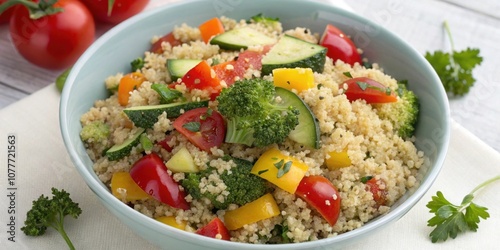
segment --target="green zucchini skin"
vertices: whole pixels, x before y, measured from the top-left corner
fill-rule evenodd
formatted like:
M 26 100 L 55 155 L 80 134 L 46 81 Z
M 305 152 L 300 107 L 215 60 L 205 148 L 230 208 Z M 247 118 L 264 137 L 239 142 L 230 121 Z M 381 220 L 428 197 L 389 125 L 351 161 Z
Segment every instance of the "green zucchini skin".
M 160 105 L 144 106 L 138 106 L 124 109 L 123 111 L 134 124 L 135 126 L 143 128 L 151 128 L 158 121 L 158 117 L 164 112 L 166 112 L 168 118 L 175 118 L 181 115 L 185 111 L 197 108 L 203 107 L 207 107 L 209 102 L 207 99 L 206 101 L 194 102 L 188 102 L 165 104 Z
M 300 39 L 285 34 L 278 42 L 262 59 L 262 75 L 267 75 L 271 74 L 273 69 L 280 68 L 310 68 L 315 72 L 322 73 L 324 69 L 324 65 L 326 60 L 326 55 L 327 49 L 324 47 L 317 44 L 310 43 Z
M 210 44 L 214 45 L 218 45 L 222 49 L 231 50 L 235 50 L 246 49 L 250 46 L 257 45 L 267 45 L 276 43 L 276 39 L 275 39 L 264 34 L 249 27 L 245 27 L 228 31 L 216 36 L 210 40 Z
M 301 98 L 291 91 L 280 87 L 276 87 L 276 95 L 280 97 L 284 102 L 279 105 L 289 106 L 293 106 L 299 110 L 299 117 L 298 115 L 299 124 L 290 133 L 288 137 L 292 140 L 305 146 L 311 148 L 318 149 L 320 146 L 320 132 L 318 123 L 316 118 L 313 113 L 307 105 Z
M 176 81 L 177 79 L 181 78 L 191 69 L 201 62 L 203 60 L 191 59 L 167 59 L 166 65 L 169 73 L 171 77 L 172 81 Z
M 139 144 L 140 140 L 140 136 L 145 132 L 145 128 L 139 128 L 136 133 L 133 137 L 126 140 L 122 143 L 117 145 L 115 145 L 106 151 L 105 155 L 107 156 L 110 161 L 115 161 L 121 159 L 130 154 L 132 148 Z

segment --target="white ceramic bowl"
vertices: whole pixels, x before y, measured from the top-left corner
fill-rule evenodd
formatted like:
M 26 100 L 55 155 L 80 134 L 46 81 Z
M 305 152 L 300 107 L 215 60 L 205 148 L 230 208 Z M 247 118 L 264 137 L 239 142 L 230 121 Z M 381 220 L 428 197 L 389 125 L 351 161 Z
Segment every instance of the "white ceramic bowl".
M 344 246 L 376 231 L 382 230 L 384 226 L 400 218 L 414 206 L 434 182 L 442 166 L 448 146 L 450 131 L 448 102 L 438 76 L 424 58 L 414 49 L 392 33 L 368 20 L 350 12 L 317 2 L 298 0 L 259 0 L 247 1 L 221 0 L 217 1 L 195 0 L 173 4 L 140 14 L 120 24 L 99 38 L 82 56 L 74 66 L 68 78 L 61 98 L 60 109 L 60 124 L 63 138 L 67 149 L 75 166 L 87 184 L 99 198 L 104 206 L 139 235 L 158 246 L 170 249 L 323 249 Z M 421 101 L 421 112 L 416 132 L 416 146 L 430 158 L 431 165 L 429 169 L 422 170 L 423 180 L 420 186 L 403 196 L 392 208 L 390 212 L 371 221 L 361 228 L 330 238 L 306 243 L 279 245 L 253 245 L 217 240 L 177 230 L 147 217 L 132 209 L 114 197 L 97 177 L 92 169 L 92 163 L 78 135 L 81 129 L 80 116 L 88 110 L 96 100 L 106 98 L 108 94 L 102 81 L 109 75 L 130 70 L 129 62 L 141 55 L 150 47 L 149 41 L 152 36 L 165 34 L 171 31 L 175 25 L 186 24 L 196 26 L 213 17 L 222 15 L 238 19 L 246 19 L 258 13 L 273 17 L 279 17 L 285 29 L 300 26 L 309 28 L 315 32 L 321 33 L 327 23 L 332 23 L 345 31 L 364 52 L 364 56 L 373 62 L 378 62 L 387 73 L 398 79 L 409 79 L 409 88 L 418 95 Z

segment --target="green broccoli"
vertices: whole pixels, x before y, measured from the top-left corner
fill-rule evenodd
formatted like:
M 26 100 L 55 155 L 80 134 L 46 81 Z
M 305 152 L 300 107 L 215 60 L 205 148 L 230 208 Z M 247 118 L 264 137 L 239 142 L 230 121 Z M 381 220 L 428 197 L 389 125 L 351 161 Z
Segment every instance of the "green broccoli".
M 229 143 L 238 143 L 252 146 L 263 147 L 275 143 L 282 143 L 293 129 L 298 125 L 298 118 L 299 112 L 294 106 L 286 106 L 278 102 L 275 93 L 275 88 L 272 82 L 265 80 L 256 78 L 237 81 L 228 88 L 223 89 L 221 93 L 217 98 L 219 111 L 228 121 L 225 141 Z
M 106 139 L 107 139 L 110 134 L 110 126 L 102 121 L 97 120 L 87 124 L 83 127 L 80 133 L 80 136 L 83 141 L 92 142 L 100 142 Z
M 414 135 L 416 122 L 417 122 L 419 113 L 419 102 L 418 98 L 413 91 L 408 90 L 406 86 L 408 82 L 404 81 L 398 82 L 398 87 L 397 92 L 400 98 L 398 102 L 389 104 L 380 105 L 379 116 L 383 119 L 387 119 L 391 121 L 395 130 L 401 138 L 408 138 Z
M 254 163 L 241 159 L 225 156 L 222 160 L 236 162 L 236 167 L 231 168 L 230 173 L 226 170 L 219 175 L 221 179 L 227 187 L 226 191 L 229 193 L 222 203 L 217 197 L 220 195 L 207 192 L 201 192 L 200 187 L 201 179 L 206 178 L 210 175 L 217 172 L 216 168 L 210 167 L 197 173 L 189 173 L 181 182 L 181 184 L 190 195 L 195 199 L 206 198 L 210 200 L 216 209 L 226 209 L 231 204 L 243 205 L 259 198 L 267 192 L 267 185 L 265 180 L 257 176 L 250 173 Z M 218 187 L 220 184 L 213 183 Z
M 76 203 L 69 197 L 69 193 L 63 190 L 59 191 L 57 188 L 52 188 L 53 197 L 50 199 L 42 194 L 37 200 L 33 201 L 32 209 L 27 212 L 27 217 L 24 223 L 25 225 L 21 229 L 27 236 L 38 236 L 43 235 L 48 227 L 52 227 L 60 233 L 70 248 L 71 249 L 75 249 L 71 241 L 65 231 L 63 223 L 66 216 L 69 215 L 76 219 L 80 215 L 82 211 L 78 203 Z

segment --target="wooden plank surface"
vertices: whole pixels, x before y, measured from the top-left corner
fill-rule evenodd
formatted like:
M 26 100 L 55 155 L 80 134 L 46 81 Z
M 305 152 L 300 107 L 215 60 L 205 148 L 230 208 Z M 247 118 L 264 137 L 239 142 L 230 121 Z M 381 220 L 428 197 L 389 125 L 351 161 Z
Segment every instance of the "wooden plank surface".
M 393 0 L 358 0 L 354 1 L 346 1 L 356 12 L 380 24 L 386 28 L 394 32 L 420 52 L 449 49 L 449 42 L 446 37 L 442 25 L 444 20 L 448 21 L 453 33 L 456 49 L 460 50 L 469 46 L 481 49 L 481 54 L 484 58 L 484 63 L 473 73 L 478 80 L 468 95 L 458 98 L 450 98 L 450 105 L 453 119 L 498 151 L 500 151 L 500 135 L 497 131 L 500 121 L 500 79 L 496 76 L 500 69 L 500 58 L 498 57 L 500 46 L 500 1 L 496 0 L 448 0 L 436 1 L 431 0 L 415 1 Z M 0 27 L 0 108 L 4 107 L 17 100 L 36 91 L 53 82 L 60 72 L 45 70 L 30 64 L 17 54 L 9 39 L 7 25 L 3 24 Z M 101 34 L 111 27 L 100 27 L 97 34 Z

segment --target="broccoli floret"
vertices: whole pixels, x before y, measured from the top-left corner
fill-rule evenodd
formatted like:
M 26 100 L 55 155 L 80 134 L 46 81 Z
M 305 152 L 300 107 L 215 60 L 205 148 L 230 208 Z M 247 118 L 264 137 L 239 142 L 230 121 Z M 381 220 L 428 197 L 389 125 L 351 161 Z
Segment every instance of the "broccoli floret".
M 76 219 L 80 215 L 82 211 L 78 203 L 76 203 L 70 198 L 68 193 L 64 190 L 59 191 L 58 189 L 52 187 L 52 200 L 42 194 L 38 199 L 33 201 L 32 209 L 27 212 L 27 217 L 21 230 L 28 236 L 38 236 L 43 235 L 48 227 L 52 227 L 60 233 L 70 248 L 71 249 L 75 249 L 64 229 L 64 218 L 68 215 Z
M 400 98 L 397 102 L 389 104 L 383 104 L 380 109 L 379 116 L 383 119 L 388 119 L 392 123 L 394 128 L 398 135 L 402 138 L 408 138 L 414 135 L 416 122 L 417 122 L 419 113 L 419 102 L 418 98 L 413 91 L 408 90 L 406 86 L 406 81 L 398 82 L 398 87 L 397 92 Z
M 110 129 L 109 125 L 103 122 L 98 120 L 99 121 L 94 121 L 85 125 L 82 129 L 80 133 L 80 136 L 83 141 L 92 142 L 99 142 L 103 141 L 109 137 L 110 133 Z
M 275 88 L 272 82 L 257 78 L 237 81 L 228 88 L 223 89 L 221 93 L 217 98 L 219 111 L 228 121 L 225 141 L 229 143 L 238 143 L 252 146 L 263 147 L 275 143 L 282 143 L 293 129 L 298 125 L 298 117 L 299 111 L 294 107 L 281 104 L 275 94 Z
M 189 173 L 181 182 L 181 184 L 190 195 L 195 199 L 208 198 L 216 209 L 226 209 L 231 204 L 243 205 L 259 198 L 267 192 L 267 186 L 265 180 L 257 176 L 250 173 L 254 163 L 245 160 L 227 156 L 222 159 L 225 161 L 232 161 L 237 165 L 229 170 L 231 171 L 226 170 L 221 173 L 219 177 L 227 188 L 225 189 L 228 193 L 227 197 L 222 201 L 218 198 L 220 194 L 215 194 L 207 191 L 203 193 L 200 188 L 200 184 L 203 178 L 208 179 L 209 176 L 217 172 L 216 168 L 210 167 L 197 173 Z M 216 186 L 220 186 L 220 183 L 211 183 Z

